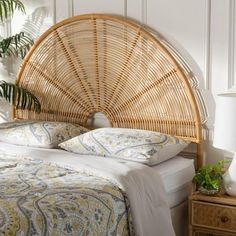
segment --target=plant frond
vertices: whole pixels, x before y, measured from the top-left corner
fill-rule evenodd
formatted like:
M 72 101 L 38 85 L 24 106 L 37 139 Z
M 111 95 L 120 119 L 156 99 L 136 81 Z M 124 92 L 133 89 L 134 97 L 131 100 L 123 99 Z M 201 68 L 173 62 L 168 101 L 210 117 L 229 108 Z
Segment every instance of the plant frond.
M 34 43 L 32 39 L 23 32 L 20 32 L 20 33 L 7 38 L 0 41 L 0 57 L 3 58 L 13 55 L 13 56 L 18 57 L 20 56 L 23 59 L 30 48 L 33 44 Z
M 36 96 L 35 96 L 31 93 L 25 89 L 14 84 L 5 82 L 6 81 L 0 81 L 0 96 L 10 103 L 15 105 L 16 107 L 16 109 L 25 109 L 34 111 L 38 113 L 40 113 L 41 109 L 41 106 L 39 101 Z
M 10 16 L 14 14 L 15 10 L 22 11 L 20 12 L 25 13 L 25 8 L 23 2 L 19 0 L 0 0 L 0 21 L 2 22 L 8 18 Z

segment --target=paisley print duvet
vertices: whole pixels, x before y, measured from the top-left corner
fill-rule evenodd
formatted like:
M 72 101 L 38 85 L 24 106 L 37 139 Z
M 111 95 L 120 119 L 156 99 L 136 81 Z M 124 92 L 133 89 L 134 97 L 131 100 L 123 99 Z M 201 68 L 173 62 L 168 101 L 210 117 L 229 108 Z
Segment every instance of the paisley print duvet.
M 13 158 L 8 158 L 0 157 L 0 235 L 5 235 L 14 236 L 35 235 L 40 236 L 45 235 L 49 236 L 70 235 L 133 235 L 130 212 L 128 201 L 125 194 L 118 186 L 106 179 L 78 172 L 70 169 L 39 161 L 25 159 L 21 160 Z

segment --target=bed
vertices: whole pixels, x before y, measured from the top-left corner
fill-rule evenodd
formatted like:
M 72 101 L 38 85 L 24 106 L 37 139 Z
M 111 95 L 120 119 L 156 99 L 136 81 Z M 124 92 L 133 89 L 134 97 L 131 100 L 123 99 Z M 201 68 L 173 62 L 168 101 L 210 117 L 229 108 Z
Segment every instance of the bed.
M 187 203 L 186 201 L 191 188 L 191 181 L 195 170 L 193 159 L 189 159 L 179 156 L 178 156 L 153 167 L 149 167 L 155 171 L 154 180 L 148 180 L 151 184 L 160 185 L 159 175 L 160 176 L 165 188 L 165 196 L 169 208 L 170 208 L 172 220 L 176 236 L 177 235 L 187 235 Z M 15 165 L 19 159 L 21 160 L 26 158 L 34 159 L 38 162 L 39 160 L 46 162 L 56 163 L 60 166 L 71 167 L 75 165 L 81 164 L 77 154 L 70 153 L 57 149 L 48 149 L 25 147 L 0 142 L 1 162 L 3 161 L 3 158 L 12 160 L 12 164 L 5 168 L 9 168 Z M 2 180 L 1 188 L 3 188 L 6 192 L 6 183 Z M 116 166 L 115 160 L 113 160 L 112 165 Z M 36 188 L 33 184 L 31 187 Z M 8 161 L 6 165 L 10 165 Z M 147 185 L 147 189 L 151 186 Z M 157 187 L 157 191 L 161 191 Z M 120 235 L 118 231 L 116 235 Z M 125 231 L 123 235 L 127 235 Z M 76 162 L 73 161 L 76 157 Z M 4 164 L 0 167 L 3 168 Z M 16 187 L 12 186 L 15 190 Z M 94 156 L 92 158 L 94 162 Z M 146 191 L 144 188 L 142 191 Z M 165 233 L 161 234 L 165 236 Z M 103 163 L 103 165 L 108 163 Z
M 38 97 L 43 108 L 40 114 L 14 108 L 14 118 L 18 120 L 70 122 L 88 127 L 97 114 L 102 115 L 109 127 L 156 131 L 196 144 L 196 167 L 201 167 L 203 160 L 202 137 L 202 123 L 198 100 L 187 75 L 172 53 L 158 40 L 140 25 L 121 17 L 99 14 L 88 14 L 68 19 L 55 25 L 42 35 L 25 58 L 18 73 L 16 83 L 30 91 Z M 2 202 L 0 211 L 2 219 L 6 219 L 0 227 L 2 234 L 31 235 L 158 235 L 164 236 L 184 235 L 183 224 L 180 219 L 186 217 L 186 201 L 194 167 L 193 161 L 179 156 L 170 159 L 152 167 L 126 160 L 102 158 L 94 155 L 79 155 L 62 150 L 25 147 L 8 144 L 1 142 L 0 147 L 1 152 L 2 188 L 8 189 L 6 198 L 14 199 L 14 181 L 22 187 L 17 191 L 28 194 L 20 196 L 12 204 L 18 207 L 18 214 L 26 218 L 26 223 L 21 221 L 11 205 L 5 207 Z M 7 187 L 9 176 L 13 178 L 12 189 Z M 29 173 L 25 177 L 27 181 L 20 175 L 23 171 Z M 78 185 L 79 180 L 83 180 L 87 185 Z M 8 175 L 8 170 L 14 170 L 13 176 Z M 27 197 L 31 198 L 31 202 L 27 201 Z M 21 179 L 14 179 L 16 175 Z M 40 177 L 34 174 L 41 173 Z M 34 180 L 38 185 L 34 186 Z M 171 216 L 174 227 L 172 227 Z

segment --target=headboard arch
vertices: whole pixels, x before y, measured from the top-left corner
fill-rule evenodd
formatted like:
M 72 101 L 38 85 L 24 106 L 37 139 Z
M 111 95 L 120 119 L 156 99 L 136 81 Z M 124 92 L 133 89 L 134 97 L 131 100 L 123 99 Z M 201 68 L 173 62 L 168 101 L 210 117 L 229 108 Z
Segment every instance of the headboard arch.
M 21 119 L 57 120 L 79 123 L 85 126 L 91 114 L 95 112 L 101 112 L 107 116 L 112 127 L 124 127 L 154 130 L 178 136 L 198 144 L 198 153 L 200 157 L 198 161 L 198 166 L 202 165 L 202 129 L 199 111 L 193 92 L 186 76 L 181 67 L 167 49 L 155 38 L 139 25 L 122 17 L 100 14 L 88 14 L 70 18 L 55 25 L 45 32 L 34 45 L 24 60 L 18 73 L 16 83 L 21 86 L 26 88 L 38 97 L 42 106 L 42 111 L 39 115 L 28 111 L 14 110 L 14 118 Z

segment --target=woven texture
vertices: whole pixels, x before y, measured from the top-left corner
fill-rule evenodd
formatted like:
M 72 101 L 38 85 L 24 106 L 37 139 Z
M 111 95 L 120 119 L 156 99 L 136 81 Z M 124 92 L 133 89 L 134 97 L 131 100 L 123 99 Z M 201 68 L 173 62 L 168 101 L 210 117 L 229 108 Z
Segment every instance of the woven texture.
M 17 77 L 17 84 L 26 88 L 31 91 L 39 98 L 42 105 L 42 112 L 38 114 L 22 110 L 15 111 L 15 118 L 24 119 L 33 119 L 74 122 L 85 126 L 88 119 L 94 112 L 101 112 L 107 116 L 112 127 L 138 128 L 157 131 L 181 137 L 189 141 L 201 143 L 201 124 L 199 112 L 191 87 L 182 69 L 172 56 L 158 40 L 138 25 L 123 18 L 99 14 L 97 15 L 84 15 L 68 19 L 52 27 L 37 41 L 23 63 Z
M 230 207 L 222 206 L 214 204 L 210 205 L 197 203 L 193 203 L 193 220 L 192 224 L 195 225 L 207 227 L 216 229 L 220 229 L 224 230 L 226 229 L 229 231 L 234 231 L 236 234 L 236 208 L 234 207 Z

